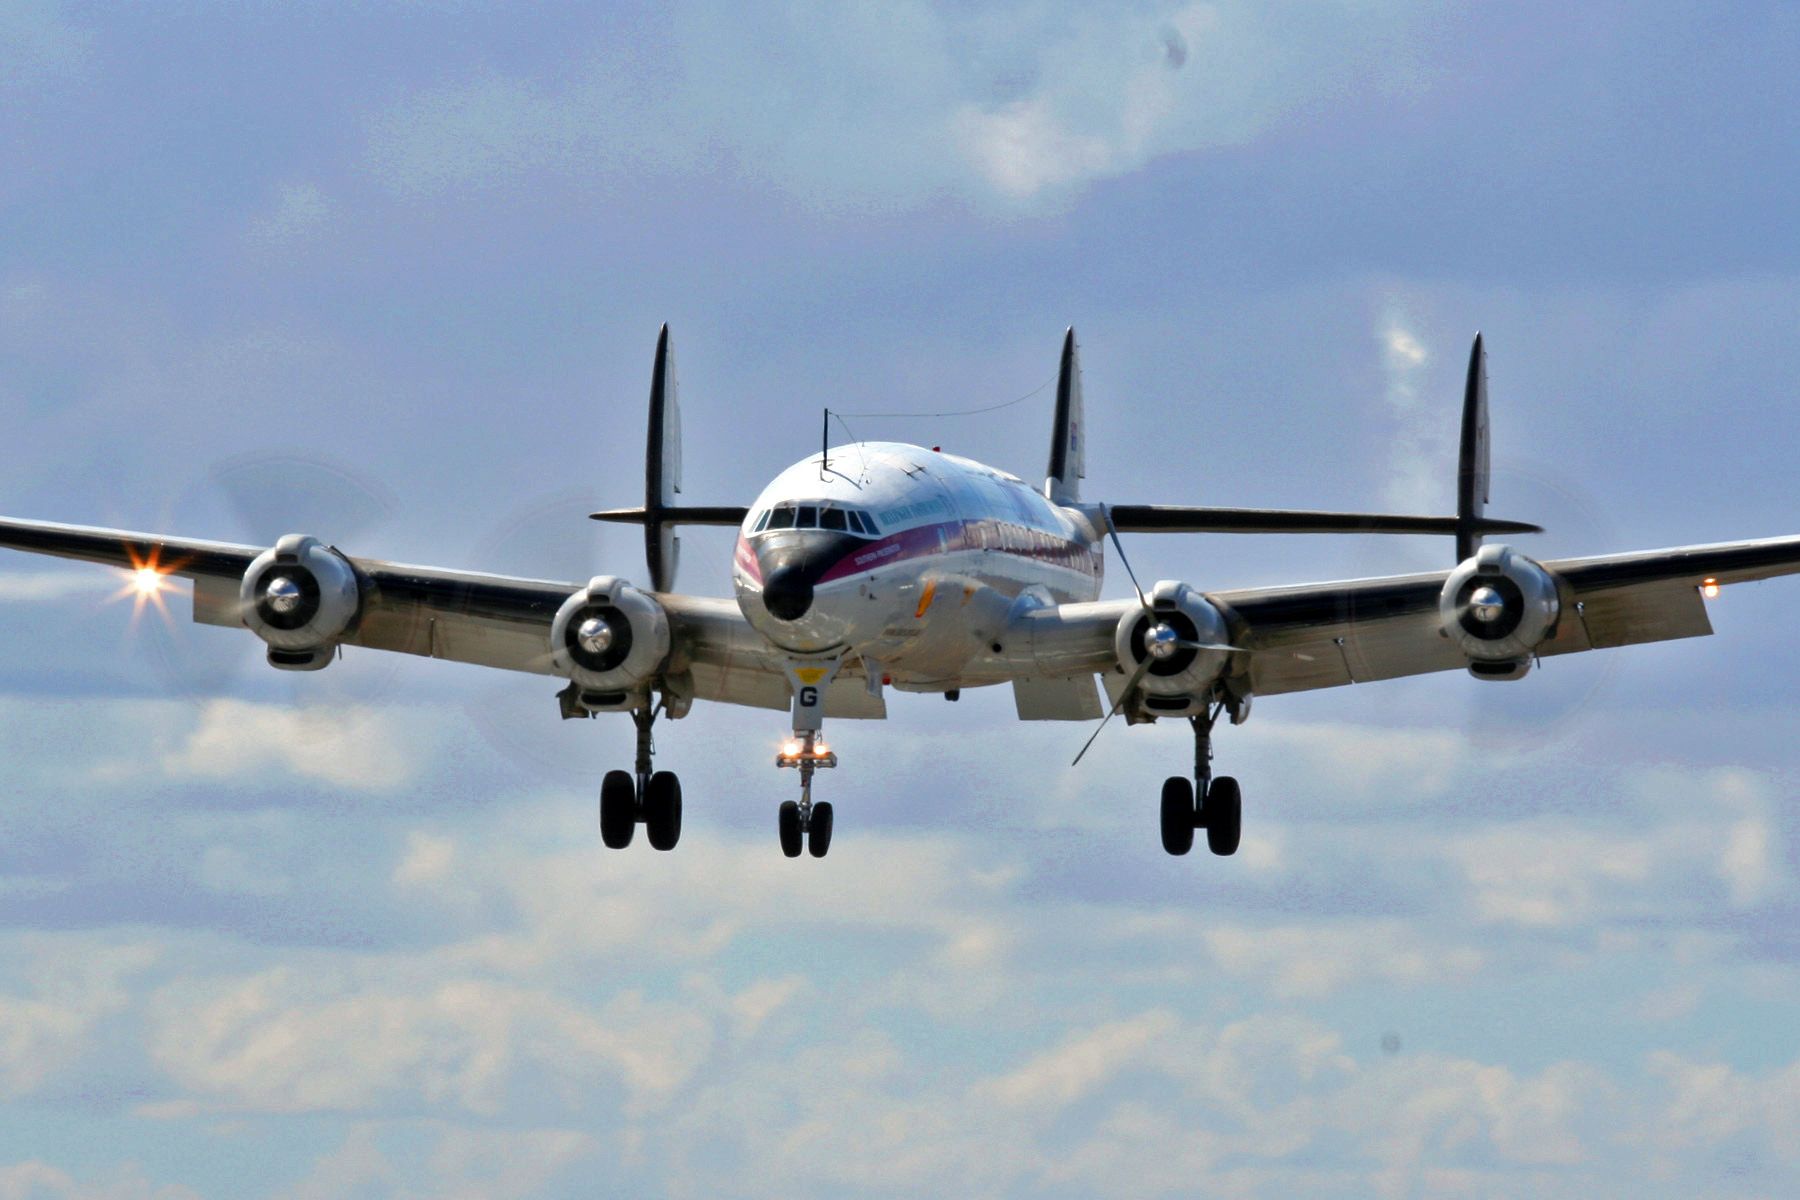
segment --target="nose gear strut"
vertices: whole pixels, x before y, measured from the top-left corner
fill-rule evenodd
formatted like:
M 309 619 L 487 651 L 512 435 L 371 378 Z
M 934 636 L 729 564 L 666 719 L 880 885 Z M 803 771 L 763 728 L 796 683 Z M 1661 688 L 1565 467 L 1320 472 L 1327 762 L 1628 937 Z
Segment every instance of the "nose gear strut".
M 794 662 L 786 670 L 793 693 L 792 737 L 775 757 L 776 767 L 797 769 L 800 776 L 800 800 L 782 802 L 778 812 L 778 830 L 783 854 L 791 858 L 800 856 L 803 843 L 813 857 L 822 858 L 828 852 L 833 828 L 833 810 L 830 802 L 812 800 L 812 779 L 817 770 L 837 767 L 839 757 L 829 749 L 822 735 L 824 693 L 841 663 L 837 658 L 822 662 Z

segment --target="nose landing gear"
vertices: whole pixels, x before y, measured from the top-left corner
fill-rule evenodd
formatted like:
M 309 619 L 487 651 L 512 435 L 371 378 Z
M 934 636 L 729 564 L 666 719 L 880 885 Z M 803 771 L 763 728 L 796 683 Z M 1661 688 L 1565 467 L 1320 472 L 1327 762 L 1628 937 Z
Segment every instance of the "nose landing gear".
M 678 777 L 670 771 L 652 772 L 653 743 L 651 733 L 656 711 L 647 704 L 631 712 L 637 729 L 635 774 L 615 769 L 604 776 L 599 799 L 599 820 L 603 844 L 614 850 L 630 846 L 638 823 L 644 823 L 648 842 L 658 851 L 673 850 L 680 838 L 682 818 L 682 795 Z
M 794 768 L 800 772 L 801 794 L 799 801 L 786 801 L 779 807 L 778 830 L 783 853 L 791 858 L 800 856 L 803 839 L 812 857 L 821 858 L 828 852 L 833 826 L 833 807 L 828 801 L 814 803 L 811 797 L 812 778 L 817 769 L 837 767 L 838 756 L 830 750 L 816 731 L 798 732 L 775 758 L 777 768 Z
M 830 802 L 813 802 L 811 793 L 813 777 L 817 770 L 837 767 L 839 757 L 829 749 L 822 736 L 823 697 L 839 666 L 839 659 L 790 662 L 787 671 L 793 694 L 791 737 L 774 759 L 776 767 L 797 769 L 800 775 L 800 800 L 783 802 L 778 811 L 778 830 L 782 852 L 791 859 L 800 856 L 803 844 L 814 858 L 823 858 L 829 850 L 833 828 L 833 810 Z
M 1189 717 L 1196 738 L 1195 780 L 1171 776 L 1163 785 L 1161 804 L 1161 835 L 1164 848 L 1170 855 L 1186 855 L 1193 846 L 1196 829 L 1205 829 L 1208 848 L 1214 855 L 1229 856 L 1237 851 L 1241 835 L 1241 792 L 1235 777 L 1211 777 L 1211 730 L 1225 706 L 1215 703 L 1206 713 Z

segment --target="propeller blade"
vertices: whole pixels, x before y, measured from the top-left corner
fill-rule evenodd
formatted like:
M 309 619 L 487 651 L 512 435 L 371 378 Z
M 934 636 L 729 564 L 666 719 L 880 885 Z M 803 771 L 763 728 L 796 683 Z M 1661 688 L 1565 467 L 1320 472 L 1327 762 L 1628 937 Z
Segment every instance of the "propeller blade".
M 1111 708 L 1072 762 L 1071 767 L 1078 765 L 1081 760 L 1113 717 L 1119 712 L 1130 695 L 1151 667 L 1153 660 L 1146 658 L 1131 676 Z
M 1155 617 L 1150 605 L 1136 578 L 1117 532 L 1109 507 L 1102 504 L 1099 509 L 1106 522 L 1107 531 L 1117 550 L 1120 562 L 1125 570 L 1143 609 L 1154 623 Z

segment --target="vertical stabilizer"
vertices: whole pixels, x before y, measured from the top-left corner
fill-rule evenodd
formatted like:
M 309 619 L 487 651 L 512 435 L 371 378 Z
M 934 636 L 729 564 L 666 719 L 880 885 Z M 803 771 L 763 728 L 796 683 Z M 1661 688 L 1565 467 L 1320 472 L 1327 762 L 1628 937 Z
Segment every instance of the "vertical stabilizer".
M 652 590 L 666 593 L 674 588 L 680 539 L 663 519 L 663 511 L 673 506 L 675 495 L 681 491 L 681 435 L 676 374 L 669 329 L 666 322 L 661 328 L 657 344 L 650 395 L 646 465 L 645 521 L 646 557 Z
M 1053 437 L 1044 492 L 1049 499 L 1058 504 L 1073 504 L 1079 501 L 1079 480 L 1085 477 L 1084 458 L 1085 434 L 1083 426 L 1081 384 L 1075 331 L 1070 327 L 1067 331 L 1062 349 L 1055 405 Z
M 1483 516 L 1490 494 L 1490 462 L 1486 364 L 1483 337 L 1477 332 L 1470 355 L 1463 406 L 1457 484 L 1457 558 L 1460 563 L 1475 554 L 1483 541 L 1473 524 Z

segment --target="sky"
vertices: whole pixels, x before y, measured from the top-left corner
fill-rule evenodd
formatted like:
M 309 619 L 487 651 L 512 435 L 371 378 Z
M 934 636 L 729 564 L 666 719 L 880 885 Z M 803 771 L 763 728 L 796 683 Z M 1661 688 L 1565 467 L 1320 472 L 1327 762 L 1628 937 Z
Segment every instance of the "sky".
M 781 714 L 706 706 L 658 730 L 658 764 L 682 774 L 687 825 L 676 853 L 602 851 L 594 813 L 600 774 L 631 759 L 629 722 L 560 722 L 545 680 L 355 651 L 316 677 L 270 672 L 254 639 L 119 601 L 116 572 L 5 552 L 0 569 L 0 1200 L 641 1196 L 1777 1196 L 1800 1188 L 1800 827 L 1793 580 L 1730 588 L 1711 607 L 1716 637 L 1556 659 L 1517 685 L 1449 675 L 1266 699 L 1216 749 L 1245 790 L 1244 847 L 1234 859 L 1164 856 L 1154 817 L 1161 780 L 1190 762 L 1185 728 L 1111 728 L 1076 770 L 1083 725 L 1017 722 L 1005 691 L 893 698 L 887 723 L 835 722 L 831 857 L 782 859 L 774 814 L 794 783 L 768 766 Z M 359 555 L 579 581 L 602 571 L 643 578 L 641 542 L 584 514 L 635 502 L 654 337 L 670 322 L 681 376 L 688 502 L 739 505 L 816 445 L 821 410 L 939 412 L 1034 398 L 980 418 L 848 419 L 857 437 L 907 439 L 1041 475 L 1061 331 L 1078 330 L 1090 434 L 1086 496 L 1132 502 L 1448 511 L 1462 370 L 1476 329 L 1490 346 L 1495 513 L 1547 526 L 1520 549 L 1548 557 L 1800 532 L 1794 379 L 1800 376 L 1800 9 L 1793 5 L 1313 3 L 117 6 L 0 2 L 0 513 L 242 542 L 308 531 Z M 1138 575 L 1224 588 L 1450 567 L 1441 539 L 1140 537 L 1128 542 Z M 728 534 L 687 536 L 682 588 L 728 595 Z

